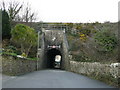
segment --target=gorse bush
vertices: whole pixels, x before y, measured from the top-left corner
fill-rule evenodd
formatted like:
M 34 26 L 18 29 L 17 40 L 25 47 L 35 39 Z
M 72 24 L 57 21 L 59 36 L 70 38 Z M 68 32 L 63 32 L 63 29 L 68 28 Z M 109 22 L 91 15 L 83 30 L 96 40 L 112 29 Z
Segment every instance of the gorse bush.
M 103 31 L 100 31 L 95 34 L 95 39 L 96 43 L 100 46 L 99 50 L 101 51 L 105 51 L 109 52 L 110 51 L 114 51 L 112 50 L 116 47 L 117 43 L 117 39 L 116 36 L 112 33 L 111 33 L 107 30 Z
M 26 57 L 28 56 L 24 53 L 23 52 L 21 56 Z
M 82 33 L 88 36 L 90 35 L 91 31 L 90 29 L 82 29 L 81 28 L 80 33 Z
M 93 28 L 93 26 L 91 25 L 77 25 L 76 28 L 79 32 L 79 33 L 84 34 L 88 36 L 90 35 Z
M 86 41 L 87 38 L 85 34 L 80 34 L 80 40 L 82 41 Z

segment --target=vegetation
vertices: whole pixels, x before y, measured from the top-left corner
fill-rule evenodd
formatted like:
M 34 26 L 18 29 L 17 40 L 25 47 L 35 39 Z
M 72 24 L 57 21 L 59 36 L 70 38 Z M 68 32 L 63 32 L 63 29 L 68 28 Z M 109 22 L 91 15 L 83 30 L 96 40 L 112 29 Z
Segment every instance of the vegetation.
M 89 25 L 84 26 L 86 25 L 76 25 L 76 29 L 80 32 L 77 33 L 80 34 L 78 33 L 83 34 L 89 36 L 93 27 L 91 24 L 91 26 Z
M 19 24 L 14 27 L 14 28 L 11 32 L 12 36 L 12 40 L 15 42 L 19 43 L 21 47 L 22 56 L 24 53 L 25 55 L 23 56 L 26 56 L 27 57 L 30 51 L 31 47 L 36 45 L 37 43 L 37 35 L 34 29 L 31 28 L 27 26 L 22 24 Z
M 2 41 L 1 43 L 2 39 L 2 10 L 0 8 L 0 39 L 1 37 L 0 42 L 0 48 L 2 45 Z
M 74 28 L 73 26 L 74 33 L 71 28 L 71 30 L 70 33 L 67 33 L 67 36 L 70 48 L 70 53 L 72 56 L 72 60 L 79 62 L 98 62 L 106 64 L 114 63 L 118 63 L 118 39 L 117 41 L 118 35 L 118 28 L 117 23 L 101 23 L 95 22 L 97 23 L 89 23 L 79 24 L 81 23 L 74 24 Z M 88 77 L 102 81 L 112 86 L 119 87 L 119 77 L 115 78 L 110 74 L 109 75 L 101 74 L 97 72 L 94 72 L 90 74 L 82 74 L 87 76 L 89 76 Z
M 30 54 L 27 58 L 25 53 L 21 53 L 21 51 L 15 47 L 13 46 L 7 46 L 3 49 L 2 47 L 0 50 L 0 55 L 5 55 L 12 56 L 18 58 L 16 57 L 21 58 L 19 57 L 20 55 L 22 59 L 23 57 L 28 60 L 37 60 L 37 58 L 35 57 L 31 57 Z
M 0 8 L 1 10 L 5 10 L 8 14 L 9 18 L 9 22 L 10 22 L 12 29 L 14 27 L 16 22 L 26 22 L 26 23 L 35 21 L 37 17 L 37 16 L 36 12 L 31 9 L 30 4 L 27 3 L 26 5 L 23 1 L 23 3 L 17 1 L 13 1 L 7 2 L 2 1 L 2 3 L 0 5 L 1 7 Z M 31 24 L 30 24 L 31 26 L 33 25 Z
M 5 11 L 7 10 L 3 10 L 2 13 L 2 38 L 5 39 L 10 39 L 11 35 L 11 33 L 10 35 L 11 29 L 10 20 L 7 12 Z
M 67 36 L 70 48 L 71 54 L 73 56 L 73 60 L 77 61 L 86 62 L 96 62 L 94 61 L 101 62 L 118 62 L 117 58 L 118 52 L 117 53 L 118 46 L 117 37 L 118 39 L 117 34 L 118 34 L 117 31 L 117 23 L 99 23 L 95 22 L 97 23 L 86 23 L 82 24 L 80 23 L 74 24 L 73 29 L 74 29 L 74 33 L 72 30 L 72 28 L 70 33 L 67 33 Z
M 93 61 L 104 62 L 117 62 L 117 50 L 118 46 L 117 41 L 117 23 L 101 23 L 95 22 L 97 23 L 62 23 L 67 26 L 69 26 L 66 29 L 67 39 L 68 39 L 71 55 L 73 56 L 73 60 L 80 61 L 95 62 Z M 20 49 L 23 49 L 18 47 L 21 46 L 19 42 L 12 41 L 12 39 L 10 40 L 13 42 L 13 46 L 15 46 L 18 50 L 19 48 L 19 54 L 25 56 L 27 50 L 23 51 Z M 36 45 L 35 47 L 33 46 L 30 51 L 29 53 L 29 57 L 36 57 L 36 55 L 35 53 L 37 52 Z M 33 29 L 34 27 L 37 32 L 41 27 L 41 23 L 33 23 Z M 27 43 L 28 42 L 24 42 L 24 45 L 26 47 L 28 46 L 25 43 Z M 54 23 L 56 26 L 60 23 Z M 47 24 L 49 25 L 49 23 L 44 23 Z M 20 39 L 19 41 L 21 41 Z
M 107 30 L 108 31 L 104 30 L 102 31 L 100 31 L 96 33 L 95 38 L 96 43 L 100 46 L 102 47 L 98 50 L 109 52 L 110 51 L 114 51 L 112 50 L 116 47 L 117 43 L 117 39 L 113 33 L 111 33 Z
M 2 52 L 2 54 L 0 52 L 0 55 L 3 55 L 12 56 L 17 58 L 21 58 L 19 57 L 18 56 L 16 53 L 4 52 Z M 30 60 L 37 60 L 37 58 L 36 57 L 32 58 L 28 57 L 23 59 Z
M 2 24 L 2 46 L 4 50 L 3 53 L 5 54 L 14 55 L 12 54 L 17 55 L 19 55 L 32 58 L 35 57 L 36 57 L 36 53 L 37 51 L 36 47 L 38 46 L 36 46 L 37 40 L 37 35 L 35 30 L 27 26 L 23 25 L 20 25 L 16 23 L 23 22 L 21 23 L 25 22 L 24 24 L 31 26 L 32 26 L 32 25 L 31 21 L 32 22 L 35 21 L 37 16 L 36 17 L 36 12 L 32 10 L 29 4 L 27 2 L 27 4 L 16 1 L 5 2 L 3 0 L 0 6 L 0 10 L 2 13 L 2 17 L 0 17 L 0 21 L 3 21 L 1 22 Z M 27 23 L 29 23 L 30 21 L 30 24 Z M 12 35 L 12 39 L 11 37 Z M 13 48 L 14 46 L 14 50 Z
M 2 55 L 8 55 L 13 56 L 17 56 L 17 54 L 15 53 L 3 52 L 2 51 Z

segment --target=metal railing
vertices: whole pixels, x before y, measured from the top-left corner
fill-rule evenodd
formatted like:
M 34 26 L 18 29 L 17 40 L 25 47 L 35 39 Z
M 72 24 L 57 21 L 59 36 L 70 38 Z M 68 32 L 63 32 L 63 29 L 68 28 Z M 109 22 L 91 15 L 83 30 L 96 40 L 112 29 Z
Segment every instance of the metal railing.
M 46 30 L 67 30 L 68 26 L 63 24 L 43 24 L 40 26 Z

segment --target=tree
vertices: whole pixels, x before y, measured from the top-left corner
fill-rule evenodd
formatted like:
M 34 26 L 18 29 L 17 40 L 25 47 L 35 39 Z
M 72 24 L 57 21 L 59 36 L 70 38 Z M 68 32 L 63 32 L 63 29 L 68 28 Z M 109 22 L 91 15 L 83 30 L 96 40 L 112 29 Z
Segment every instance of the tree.
M 22 9 L 23 5 L 18 2 L 13 1 L 15 2 L 10 2 L 8 8 L 8 15 L 9 13 L 10 21 L 11 25 L 12 25 L 14 20 L 17 15 L 17 13 L 18 15 L 21 9 Z
M 11 2 L 13 1 L 9 2 L 6 2 L 5 4 L 4 0 L 1 4 L 1 8 L 2 10 L 6 10 L 6 11 L 8 14 L 10 21 L 11 26 L 13 26 L 13 21 L 15 21 L 16 17 L 16 16 L 20 14 L 20 10 L 21 10 L 23 6 L 24 5 L 16 1 Z M 6 6 L 7 6 L 7 7 L 6 8 Z
M 20 44 L 21 46 L 21 52 L 26 54 L 26 58 L 27 57 L 32 46 L 35 46 L 37 43 L 37 35 L 34 29 L 31 28 L 27 26 L 22 24 L 19 24 L 15 26 L 11 32 L 12 34 L 12 40 Z
M 19 1 L 8 2 L 8 6 L 7 3 L 4 2 L 4 0 L 1 4 L 1 8 L 7 11 L 10 18 L 10 22 L 12 25 L 12 27 L 14 23 L 12 22 L 15 21 L 20 22 L 18 21 L 27 22 L 31 22 L 35 21 L 37 16 L 36 12 L 33 11 L 28 3 L 27 4 L 26 6 L 24 3 L 17 2 Z M 6 8 L 6 4 L 8 7 Z
M 9 39 L 11 36 L 10 31 L 11 33 L 11 28 L 8 14 L 5 9 L 4 11 L 3 9 L 2 14 L 2 38 L 5 39 L 5 38 Z
M 24 12 L 21 19 L 27 23 L 30 22 L 34 22 L 32 21 L 36 20 L 36 13 L 34 12 L 32 12 L 32 10 L 29 4 L 27 3 L 26 7 L 24 8 Z
M 0 3 L 0 6 L 1 10 L 6 10 L 5 2 L 4 1 Z
M 2 10 L 0 8 L 0 47 L 1 47 L 2 35 Z

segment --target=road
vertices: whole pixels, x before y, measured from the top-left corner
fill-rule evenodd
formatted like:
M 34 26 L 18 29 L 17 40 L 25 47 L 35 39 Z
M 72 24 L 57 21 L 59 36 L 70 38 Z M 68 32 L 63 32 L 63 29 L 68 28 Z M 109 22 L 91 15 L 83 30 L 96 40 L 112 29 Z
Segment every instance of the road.
M 96 80 L 91 79 L 85 76 L 81 75 L 66 71 L 60 70 L 40 70 L 42 71 L 37 71 L 30 73 L 20 76 L 13 76 L 11 77 L 3 75 L 3 81 L 2 79 L 3 83 L 3 88 L 113 88 L 110 86 L 106 85 L 106 84 Z

